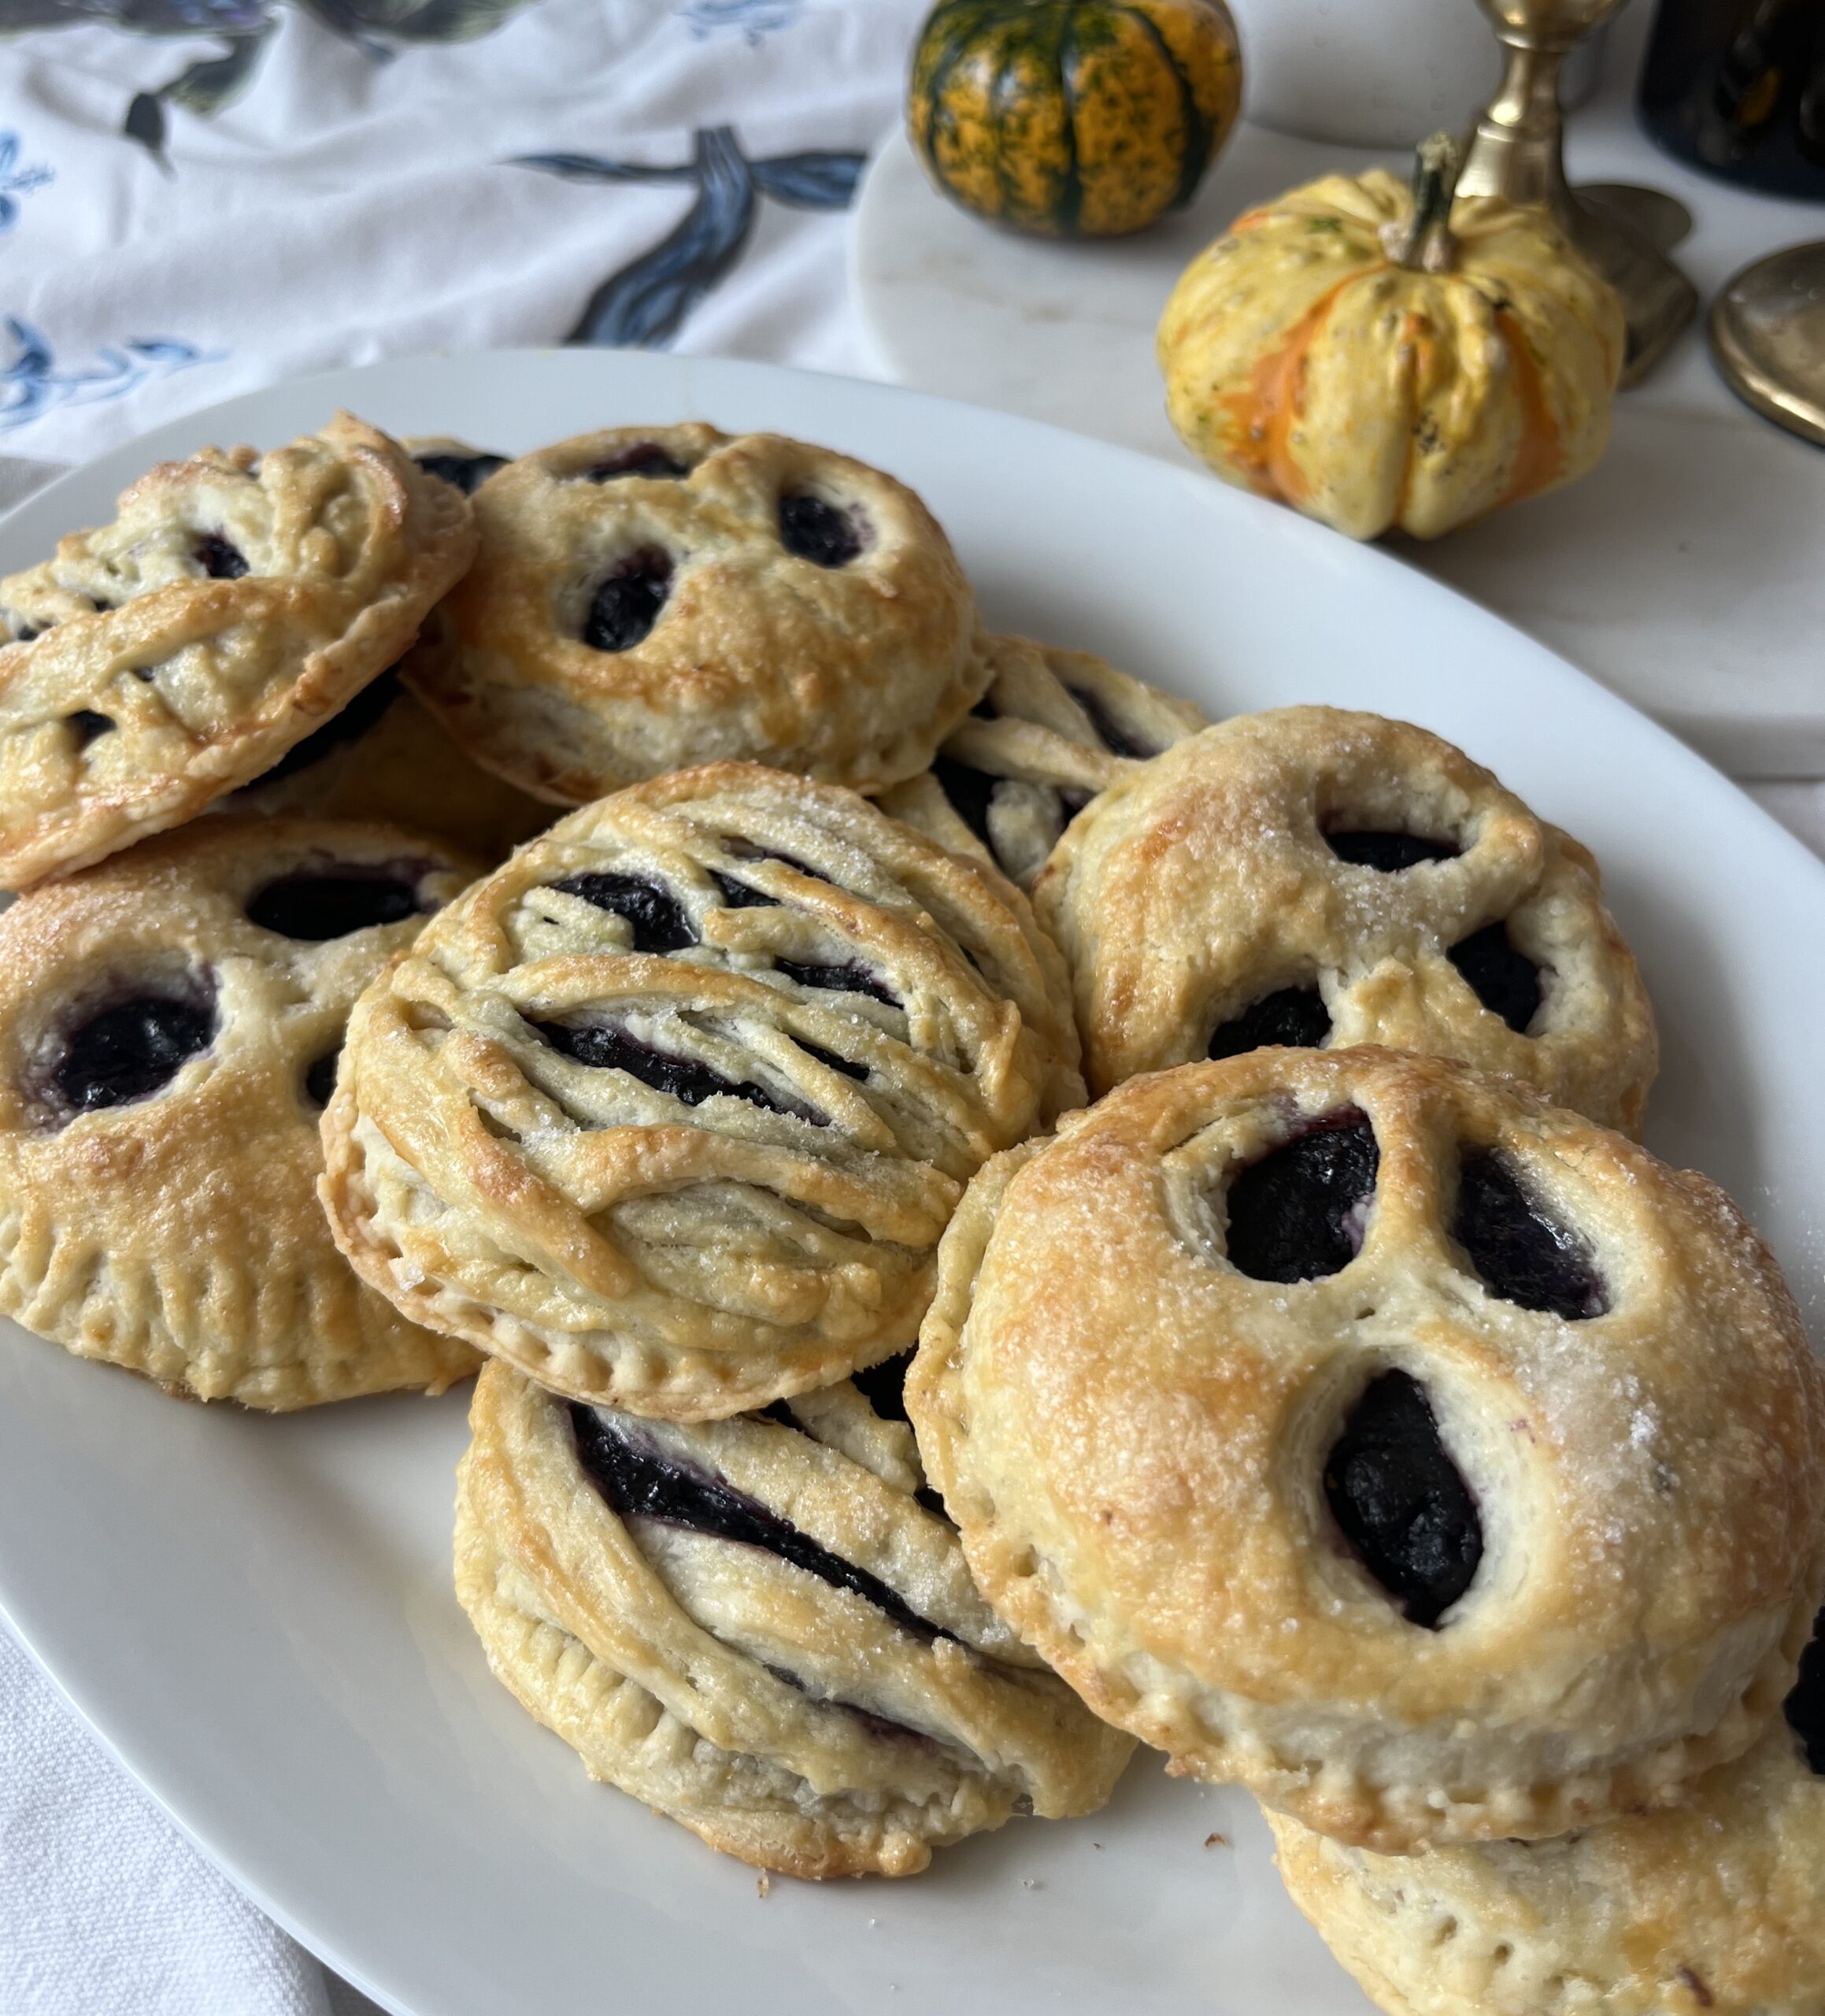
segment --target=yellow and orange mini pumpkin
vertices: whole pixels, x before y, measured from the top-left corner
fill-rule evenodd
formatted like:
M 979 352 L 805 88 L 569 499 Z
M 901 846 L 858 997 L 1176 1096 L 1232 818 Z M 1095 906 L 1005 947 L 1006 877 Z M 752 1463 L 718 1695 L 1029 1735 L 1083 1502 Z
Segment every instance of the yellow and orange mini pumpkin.
M 1164 310 L 1157 343 L 1172 422 L 1188 446 L 1225 479 L 1279 498 L 1358 539 L 1398 529 L 1426 539 L 1584 474 L 1603 453 L 1624 345 L 1623 315 L 1616 293 L 1576 253 L 1545 211 L 1483 197 L 1453 202 L 1456 146 L 1442 135 L 1423 145 L 1410 192 L 1386 170 L 1324 177 L 1245 216 L 1186 269 Z

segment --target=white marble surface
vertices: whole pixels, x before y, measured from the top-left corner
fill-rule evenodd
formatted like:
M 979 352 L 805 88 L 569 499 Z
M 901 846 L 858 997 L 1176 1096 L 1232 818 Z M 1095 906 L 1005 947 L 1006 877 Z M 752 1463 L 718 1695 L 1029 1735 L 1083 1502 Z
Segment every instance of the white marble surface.
M 1696 325 L 1651 380 L 1619 400 L 1612 448 L 1585 481 L 1430 545 L 1402 543 L 1400 554 L 1510 617 L 1649 710 L 1738 776 L 1825 776 L 1825 453 L 1780 433 L 1735 401 L 1716 376 Z M 1022 413 L 1188 463 L 1165 420 L 1151 343 L 1160 307 L 1184 263 L 1243 209 L 1292 183 L 1374 157 L 1243 125 L 1189 211 L 1131 240 L 1064 246 L 999 232 L 957 210 L 930 190 L 902 135 L 890 138 L 871 165 L 851 243 L 855 298 L 879 369 L 898 382 Z M 1569 156 L 1575 180 L 1649 181 L 1682 197 L 1697 221 L 1677 256 L 1708 302 L 1731 272 L 1760 252 L 1825 233 L 1825 209 L 1747 194 L 1689 172 L 1647 146 L 1634 126 L 1627 94 L 1643 24 L 1623 20 L 1598 99 L 1574 121 Z

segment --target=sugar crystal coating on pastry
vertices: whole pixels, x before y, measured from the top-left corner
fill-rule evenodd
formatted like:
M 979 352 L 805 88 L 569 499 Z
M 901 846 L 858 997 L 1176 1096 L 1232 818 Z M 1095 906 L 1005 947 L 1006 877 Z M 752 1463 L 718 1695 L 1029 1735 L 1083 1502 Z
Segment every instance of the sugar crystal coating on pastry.
M 952 855 L 850 792 L 750 765 L 718 765 L 637 786 L 565 818 L 442 915 L 356 1008 L 337 1095 L 325 1117 L 325 1201 L 339 1242 L 358 1270 L 409 1316 L 508 1358 L 556 1391 L 675 1420 L 722 1417 L 831 1381 L 911 1343 L 932 1287 L 937 1239 L 974 1169 L 1082 1097 L 1061 969 L 1022 896 L 991 869 Z
M 209 819 L 20 898 L 0 917 L 0 1311 L 77 1354 L 130 1368 L 178 1392 L 283 1410 L 405 1386 L 439 1390 L 475 1369 L 468 1347 L 411 1324 L 356 1277 L 336 1251 L 315 1195 L 322 1164 L 317 1119 L 332 1087 L 348 1011 L 361 988 L 470 878 L 474 865 L 432 839 L 378 825 Z
M 1825 1385 L 1772 1258 L 1716 1187 L 1570 1112 L 1452 1062 L 1366 1048 L 1328 1052 L 1268 1049 L 1133 1080 L 1042 1143 L 999 1157 L 977 1177 L 950 1228 L 907 1396 L 923 1455 L 986 1597 L 1103 1716 L 1169 1752 L 1175 1770 L 1231 1781 L 1338 1839 L 1395 1853 L 1438 1842 L 1545 1836 L 1682 1798 L 1704 1770 L 1744 1751 L 1778 1712 L 1820 1595 Z
M 1825 1999 L 1825 1634 L 1816 1632 L 1784 1714 L 1747 1754 L 1701 1780 L 1688 1803 L 1551 1840 L 1436 1851 L 1420 1858 L 1391 1858 L 1346 1848 L 1271 1812 L 1280 1869 L 1294 1898 L 1371 1996 L 1396 2016 L 1816 2016 Z
M 748 1415 L 684 1428 L 561 1399 L 497 1361 L 485 1368 L 471 1410 L 474 1440 L 459 1471 L 456 1584 L 498 1675 L 531 1712 L 576 1748 L 590 1770 L 748 1862 L 802 1877 L 916 1872 L 938 1847 L 1027 1812 L 1055 1818 L 1092 1811 L 1107 1799 L 1133 1744 L 1096 1719 L 990 1611 L 971 1584 L 953 1528 L 929 1500 L 895 1395 L 894 1365 Z
M 145 836 L 181 824 L 275 765 L 402 655 L 431 606 L 468 565 L 476 543 L 471 511 L 459 491 L 424 474 L 386 435 L 343 413 L 317 433 L 268 452 L 210 450 L 155 467 L 122 494 L 113 524 L 65 536 L 52 560 L 0 581 L 0 887 L 17 888 L 94 862 Z
M 1069 821 L 1118 776 L 1209 724 L 1195 705 L 1155 690 L 1090 654 L 1044 647 L 1019 636 L 990 633 L 983 641 L 994 675 L 988 691 L 946 740 L 931 769 L 883 795 L 883 807 L 957 850 L 979 853 L 1024 888 L 1030 888 Z
M 728 435 L 694 424 L 598 431 L 519 458 L 483 481 L 473 495 L 481 544 L 476 565 L 448 604 L 461 643 L 453 657 L 411 660 L 407 676 L 474 758 L 543 799 L 574 806 L 646 777 L 720 759 L 751 760 L 870 791 L 920 772 L 988 682 L 972 591 L 942 531 L 913 492 L 883 472 L 832 451 L 769 435 Z
M 1538 819 L 1489 773 L 1442 739 L 1411 724 L 1330 708 L 1296 707 L 1235 717 L 1194 736 L 1113 785 L 1072 826 L 1034 891 L 1036 910 L 1069 963 L 1093 1095 L 1141 1073 L 1269 1044 L 1313 1047 L 1371 1043 L 1446 1056 L 1518 1076 L 1556 1102 L 1637 1133 L 1658 1058 L 1652 1012 L 1634 959 L 1603 902 L 1595 862 L 1576 841 Z

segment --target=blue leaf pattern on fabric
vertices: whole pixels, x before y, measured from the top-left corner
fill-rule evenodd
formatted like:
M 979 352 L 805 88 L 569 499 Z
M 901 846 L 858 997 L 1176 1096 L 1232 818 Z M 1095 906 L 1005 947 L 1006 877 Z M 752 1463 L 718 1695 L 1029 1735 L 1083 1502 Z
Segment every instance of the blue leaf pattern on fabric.
M 767 35 L 794 24 L 802 11 L 803 0 L 686 0 L 676 9 L 677 17 L 688 24 L 695 39 L 702 39 L 721 29 L 735 29 L 752 46 L 757 46 Z
M 12 363 L 0 371 L 0 432 L 12 432 L 55 407 L 87 405 L 123 397 L 152 379 L 196 365 L 219 361 L 224 353 L 205 351 L 188 343 L 173 338 L 133 339 L 118 346 L 103 346 L 87 369 L 60 372 L 48 340 L 33 325 L 9 314 L 2 319 L 17 350 Z
M 53 170 L 43 165 L 19 166 L 20 142 L 17 132 L 0 130 L 0 232 L 7 230 L 17 222 L 19 213 L 18 198 L 33 192 L 54 180 Z

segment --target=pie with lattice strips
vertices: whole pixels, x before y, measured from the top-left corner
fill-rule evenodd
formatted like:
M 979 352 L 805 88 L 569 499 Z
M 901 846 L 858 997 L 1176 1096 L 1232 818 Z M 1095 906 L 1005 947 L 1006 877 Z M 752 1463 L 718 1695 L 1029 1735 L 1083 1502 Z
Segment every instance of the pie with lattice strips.
M 1779 1711 L 1820 1597 L 1825 1386 L 1772 1258 L 1720 1191 L 1577 1115 L 1448 1061 L 1371 1050 L 1264 1050 L 1134 1080 L 1042 1143 L 997 1158 L 974 1181 L 942 1245 L 939 1286 L 906 1392 L 922 1454 L 987 1599 L 1103 1716 L 1170 1753 L 1174 1770 L 1247 1788 L 1322 1833 L 1390 1853 L 1449 1841 L 1543 1836 L 1683 1798 L 1701 1773 L 1745 1751 Z
M 1538 819 L 1490 774 L 1437 736 L 1372 714 L 1298 706 L 1231 719 L 1191 738 L 1112 786 L 1068 830 L 1033 894 L 1037 912 L 1068 958 L 1092 1094 L 1146 1071 L 1271 1044 L 1314 1047 L 1375 1043 L 1507 1072 L 1602 1123 L 1638 1133 L 1658 1056 L 1652 1012 L 1634 959 L 1602 902 L 1596 862 L 1574 839 Z
M 320 1112 L 330 1095 L 347 1014 L 362 988 L 470 878 L 473 865 L 431 839 L 382 826 L 220 818 L 143 844 L 124 857 L 26 894 L 0 918 L 0 1311 L 73 1353 L 139 1371 L 176 1393 L 283 1410 L 401 1387 L 440 1390 L 475 1368 L 469 1347 L 412 1325 L 354 1276 L 335 1250 L 317 1200 Z
M 144 836 L 176 826 L 269 769 L 402 655 L 431 607 L 468 565 L 476 541 L 469 508 L 458 490 L 424 474 L 386 435 L 343 413 L 322 430 L 260 457 L 246 447 L 157 465 L 122 494 L 113 524 L 65 537 L 51 561 L 1 581 L 0 744 L 0 887 L 17 888 L 98 861 Z
M 720 765 L 637 786 L 565 818 L 444 914 L 356 1008 L 337 1095 L 325 1117 L 325 1202 L 344 1252 L 406 1315 L 508 1358 L 556 1391 L 677 1421 L 721 1417 L 832 1381 L 911 1343 L 932 1288 L 937 1240 L 975 1169 L 1082 1097 L 1061 965 L 1019 893 L 992 870 L 950 854 L 850 792 L 750 765 Z
M 989 634 L 983 643 L 994 675 L 988 691 L 946 739 L 930 769 L 883 795 L 883 807 L 951 847 L 987 858 L 1024 888 L 1030 888 L 1067 824 L 1104 789 L 1135 766 L 1209 724 L 1199 708 L 1149 687 L 1091 654 L 1042 646 L 1020 636 Z
M 923 771 L 941 741 L 988 684 L 972 591 L 942 531 L 916 495 L 889 476 L 830 450 L 764 434 L 731 437 L 695 424 L 598 431 L 517 458 L 483 481 L 472 498 L 481 539 L 477 563 L 448 604 L 461 636 L 454 657 L 409 661 L 407 676 L 476 759 L 543 799 L 575 806 L 646 777 L 720 759 L 752 760 L 871 791 Z
M 1393 2016 L 1816 2016 L 1825 2006 L 1825 1636 L 1816 1632 L 1782 1718 L 1745 1757 L 1705 1777 L 1687 1804 L 1542 1843 L 1503 1843 L 1437 1851 L 1416 1861 L 1346 1849 L 1271 1813 L 1280 1869 L 1293 1896 L 1363 1987 Z
M 1027 1813 L 1059 1818 L 1101 1807 L 1128 1758 L 1132 1741 L 1097 1721 L 989 1610 L 971 1583 L 953 1529 L 925 1489 L 898 1398 L 897 1363 L 749 1415 L 685 1427 L 563 1400 L 498 1361 L 485 1367 L 471 1410 L 474 1440 L 458 1473 L 457 1588 L 498 1675 L 530 1711 L 577 1751 L 590 1771 L 750 1863 L 805 1877 L 915 1873 L 938 1847 Z

